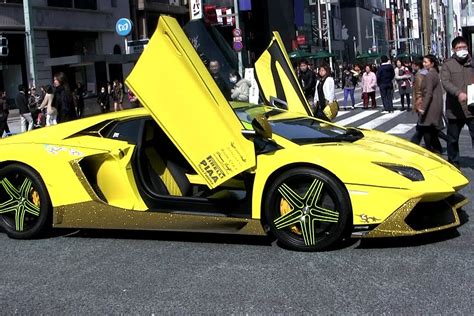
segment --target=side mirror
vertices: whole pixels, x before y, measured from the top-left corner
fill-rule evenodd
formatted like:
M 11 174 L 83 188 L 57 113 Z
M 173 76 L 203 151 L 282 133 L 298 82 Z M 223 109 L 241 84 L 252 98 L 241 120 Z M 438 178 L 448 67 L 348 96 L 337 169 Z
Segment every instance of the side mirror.
M 257 115 L 252 121 L 252 126 L 256 134 L 257 135 L 265 139 L 271 139 L 272 137 L 272 129 L 269 123 L 267 118 L 263 115 Z
M 277 107 L 277 108 L 281 109 L 288 110 L 288 103 L 285 101 L 275 97 L 271 96 L 270 98 L 270 102 L 271 106 Z

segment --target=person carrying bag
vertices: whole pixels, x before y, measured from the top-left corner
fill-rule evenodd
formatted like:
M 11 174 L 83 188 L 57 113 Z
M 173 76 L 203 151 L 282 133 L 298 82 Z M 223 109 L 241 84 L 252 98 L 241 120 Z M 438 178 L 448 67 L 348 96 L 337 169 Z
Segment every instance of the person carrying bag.
M 328 121 L 330 121 L 336 117 L 339 109 L 338 103 L 335 97 L 335 90 L 334 92 L 335 85 L 334 80 L 331 76 L 331 71 L 329 65 L 322 65 L 318 71 L 319 78 L 317 82 L 314 97 L 314 103 L 315 107 L 313 111 L 315 117 Z

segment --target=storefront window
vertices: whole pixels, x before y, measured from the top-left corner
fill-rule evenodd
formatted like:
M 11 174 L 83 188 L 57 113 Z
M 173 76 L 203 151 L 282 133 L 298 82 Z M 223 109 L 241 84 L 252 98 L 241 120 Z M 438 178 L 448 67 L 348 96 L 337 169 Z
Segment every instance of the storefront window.
M 48 6 L 54 7 L 58 7 L 73 8 L 80 9 L 97 10 L 97 0 L 48 0 Z

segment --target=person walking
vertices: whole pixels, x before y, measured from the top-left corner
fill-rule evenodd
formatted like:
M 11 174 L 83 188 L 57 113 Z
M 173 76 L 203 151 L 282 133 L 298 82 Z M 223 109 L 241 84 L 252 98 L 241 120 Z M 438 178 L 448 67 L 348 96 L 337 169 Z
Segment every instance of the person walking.
M 376 108 L 376 99 L 375 94 L 376 92 L 377 80 L 376 76 L 374 72 L 372 72 L 372 68 L 370 65 L 366 65 L 364 75 L 363 73 L 361 81 L 362 89 L 363 109 L 368 109 L 369 99 L 370 97 L 372 104 L 372 108 Z
M 314 72 L 310 69 L 309 68 L 308 61 L 304 59 L 299 62 L 298 80 L 301 85 L 301 87 L 306 98 L 310 103 L 313 99 L 315 91 L 316 81 L 316 76 Z
M 122 107 L 124 95 L 123 88 L 122 84 L 117 80 L 113 80 L 112 94 L 112 98 L 114 107 L 114 111 L 116 112 L 120 110 L 123 110 L 123 105 Z
M 78 82 L 76 88 L 73 93 L 75 102 L 76 112 L 78 118 L 82 118 L 83 117 L 84 107 L 85 106 L 84 101 L 84 93 L 85 93 L 83 85 L 81 82 Z
M 74 104 L 73 98 L 68 82 L 66 75 L 62 72 L 60 72 L 54 75 L 53 85 L 55 86 L 53 101 L 53 105 L 57 110 L 57 122 L 61 123 L 73 120 L 77 118 L 76 111 Z
M 443 93 L 439 75 L 438 62 L 434 55 L 429 54 L 429 55 L 424 56 L 423 65 L 427 72 L 421 84 L 422 98 L 421 106 L 418 111 L 419 115 L 418 125 L 422 128 L 421 129 L 426 148 L 434 153 L 441 154 L 442 148 L 437 134 L 443 125 L 443 103 Z
M 137 96 L 129 89 L 127 93 L 130 104 L 131 104 L 131 108 L 136 108 L 140 107 L 140 102 Z
M 231 90 L 231 96 L 232 100 L 236 101 L 247 102 L 249 101 L 249 94 L 251 85 L 250 81 L 246 80 L 245 78 L 241 78 L 240 74 L 239 73 L 235 71 L 231 71 L 229 75 L 229 80 L 234 86 Z
M 98 96 L 97 98 L 97 102 L 100 107 L 102 113 L 106 113 L 110 111 L 110 105 L 109 94 L 108 94 L 105 86 L 102 86 Z
M 381 58 L 382 63 L 377 72 L 377 83 L 379 87 L 382 101 L 385 112 L 389 112 L 390 113 L 394 112 L 393 105 L 393 80 L 395 76 L 395 71 L 387 56 L 383 55 Z
M 4 133 L 8 128 L 7 118 L 8 116 L 8 105 L 6 101 L 6 95 L 5 91 L 1 90 L 0 91 L 0 138 L 2 138 Z
M 38 109 L 42 110 L 46 109 L 46 126 L 56 125 L 57 123 L 57 110 L 54 106 L 53 99 L 54 99 L 53 90 L 51 86 L 52 85 L 48 85 L 44 88 L 46 93 L 42 103 Z
M 16 105 L 19 110 L 21 121 L 21 132 L 29 131 L 33 129 L 33 121 L 31 113 L 28 105 L 29 105 L 26 89 L 24 85 L 21 83 L 18 87 L 19 92 L 15 98 L 15 103 Z
M 412 75 L 410 71 L 406 65 L 402 64 L 402 61 L 398 59 L 396 62 L 396 68 L 394 69 L 395 73 L 395 80 L 396 80 L 401 99 L 401 111 L 405 111 L 405 100 L 406 98 L 407 110 L 410 111 L 410 95 L 412 92 L 412 85 L 411 78 L 412 80 Z
M 358 79 L 358 75 L 349 65 L 343 72 L 342 76 L 342 80 L 344 95 L 343 107 L 345 111 L 347 108 L 347 100 L 350 95 L 351 101 L 351 109 L 355 109 L 355 100 L 354 95 L 355 87 L 357 83 Z
M 452 57 L 446 60 L 441 69 L 441 78 L 442 84 L 446 92 L 446 102 L 447 130 L 448 138 L 447 147 L 448 161 L 459 168 L 460 159 L 459 138 L 462 128 L 467 125 L 470 133 L 472 145 L 474 148 L 474 105 L 466 103 L 468 99 L 467 92 L 467 86 L 474 83 L 472 77 L 474 72 L 472 59 L 468 51 L 468 42 L 464 37 L 458 36 L 452 40 L 452 47 L 453 53 Z
M 422 103 L 423 102 L 422 83 L 425 77 L 429 70 L 424 69 L 423 64 L 423 58 L 419 57 L 413 61 L 412 66 L 413 71 L 414 75 L 413 88 L 413 107 L 416 114 L 421 115 Z M 410 140 L 413 143 L 419 145 L 423 137 L 422 127 L 417 123 L 415 133 Z
M 331 70 L 328 65 L 324 64 L 319 68 L 318 72 L 319 78 L 316 83 L 316 87 L 314 97 L 314 108 L 313 112 L 316 117 L 328 121 L 330 121 L 331 118 L 327 116 L 324 112 L 327 104 L 335 101 L 335 85 L 334 80 L 331 76 Z

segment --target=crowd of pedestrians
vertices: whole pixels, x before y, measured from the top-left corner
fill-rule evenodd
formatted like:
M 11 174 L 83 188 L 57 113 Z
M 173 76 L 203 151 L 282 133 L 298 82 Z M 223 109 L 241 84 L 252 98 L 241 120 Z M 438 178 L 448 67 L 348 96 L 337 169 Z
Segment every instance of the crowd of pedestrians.
M 82 83 L 79 82 L 75 84 L 75 88 L 71 89 L 66 75 L 61 71 L 54 75 L 52 85 L 47 85 L 41 86 L 39 91 L 34 87 L 28 88 L 22 84 L 18 85 L 18 91 L 14 99 L 14 103 L 19 112 L 20 120 L 20 131 L 24 132 L 41 127 L 55 125 L 59 123 L 70 121 L 84 116 L 85 103 L 84 98 L 87 93 Z M 110 100 L 112 100 L 115 111 L 123 110 L 124 91 L 123 84 L 116 80 L 112 83 L 108 83 L 101 87 L 100 91 L 97 95 L 97 103 L 102 113 L 110 112 Z M 11 132 L 8 125 L 8 118 L 10 106 L 7 101 L 7 96 L 5 91 L 0 90 L 0 137 L 4 136 L 10 136 Z M 129 89 L 128 94 L 128 98 L 132 107 L 139 107 L 140 105 L 136 96 Z
M 395 109 L 393 105 L 395 91 L 398 90 L 400 97 L 400 111 L 413 111 L 418 117 L 416 131 L 411 140 L 419 145 L 423 140 L 425 148 L 440 155 L 443 149 L 439 139 L 446 140 L 448 160 L 455 165 L 459 166 L 460 157 L 459 148 L 459 139 L 462 128 L 467 125 L 474 145 L 474 96 L 470 96 L 471 100 L 468 104 L 467 86 L 472 85 L 474 90 L 474 64 L 468 49 L 467 40 L 459 35 L 452 42 L 453 55 L 441 65 L 435 56 L 428 55 L 410 60 L 400 60 L 392 61 L 386 56 L 380 57 L 381 65 L 376 69 L 372 64 L 364 65 L 363 69 L 358 65 L 344 67 L 340 78 L 344 95 L 342 106 L 343 110 L 355 109 L 355 102 L 354 92 L 357 87 L 361 88 L 363 109 L 377 108 L 376 90 L 379 90 L 383 108 L 382 113 L 393 113 Z M 331 77 L 332 71 L 326 64 L 312 70 L 307 60 L 301 60 L 296 69 L 299 82 L 308 101 L 313 107 L 315 116 L 326 119 L 319 101 L 324 97 L 325 103 L 335 102 L 334 87 L 334 81 Z M 447 95 L 443 103 L 444 92 Z

